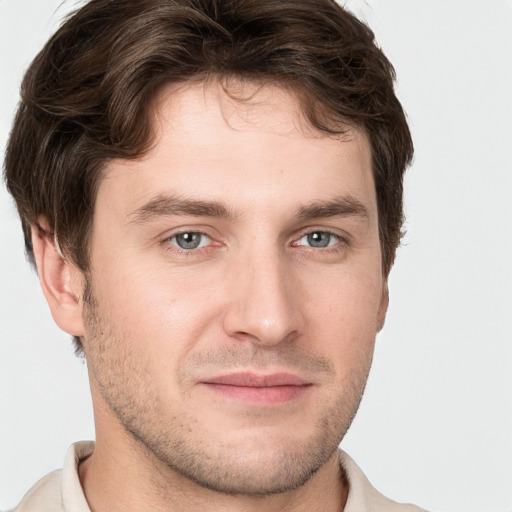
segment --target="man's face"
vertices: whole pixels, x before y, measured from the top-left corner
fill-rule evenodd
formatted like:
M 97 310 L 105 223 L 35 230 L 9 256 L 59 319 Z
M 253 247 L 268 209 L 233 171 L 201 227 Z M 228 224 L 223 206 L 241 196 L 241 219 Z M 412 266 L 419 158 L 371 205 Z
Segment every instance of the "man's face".
M 139 161 L 112 161 L 98 190 L 91 241 L 91 269 L 84 313 L 85 328 L 84 347 L 90 372 L 99 441 L 114 443 L 114 436 L 121 436 L 155 462 L 207 487 L 230 493 L 263 494 L 296 488 L 333 458 L 359 404 L 371 362 L 376 332 L 384 317 L 387 299 L 381 265 L 376 202 L 369 144 L 357 129 L 340 138 L 324 136 L 310 128 L 301 118 L 295 96 L 269 85 L 260 89 L 246 84 L 246 92 L 255 96 L 243 103 L 230 99 L 217 85 L 192 85 L 164 92 L 157 103 L 155 122 L 157 136 L 153 149 Z

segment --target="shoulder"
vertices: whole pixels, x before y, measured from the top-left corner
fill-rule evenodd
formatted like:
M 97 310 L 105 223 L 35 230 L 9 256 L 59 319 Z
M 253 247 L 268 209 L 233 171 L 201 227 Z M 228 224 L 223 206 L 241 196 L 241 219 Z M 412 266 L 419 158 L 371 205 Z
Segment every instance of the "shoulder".
M 59 512 L 65 510 L 62 500 L 62 470 L 57 470 L 50 473 L 37 482 L 25 495 L 17 507 L 11 512 Z
M 80 462 L 89 456 L 95 447 L 93 442 L 84 441 L 73 444 L 67 452 L 63 469 L 54 471 L 37 482 L 25 495 L 17 507 L 12 512 L 90 512 L 79 480 L 78 469 Z
M 349 493 L 344 512 L 426 512 L 425 510 L 414 505 L 408 504 L 398 503 L 384 496 L 373 487 L 357 464 L 344 452 L 340 450 L 339 455 L 340 464 L 344 470 L 349 483 Z

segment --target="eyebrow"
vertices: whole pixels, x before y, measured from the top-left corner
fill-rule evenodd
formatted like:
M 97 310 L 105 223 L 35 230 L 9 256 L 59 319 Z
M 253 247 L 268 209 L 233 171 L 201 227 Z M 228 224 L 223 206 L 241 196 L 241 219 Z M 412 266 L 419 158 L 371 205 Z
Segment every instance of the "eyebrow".
M 343 196 L 332 200 L 315 202 L 309 205 L 305 205 L 298 210 L 297 217 L 301 221 L 319 218 L 324 218 L 340 216 L 345 217 L 358 217 L 367 221 L 370 217 L 369 211 L 364 204 L 353 196 Z
M 152 221 L 156 218 L 168 216 L 186 216 L 211 217 L 229 219 L 236 219 L 238 215 L 227 207 L 223 202 L 215 201 L 190 199 L 173 195 L 158 195 L 129 214 L 129 222 L 135 224 L 141 224 Z M 365 220 L 369 219 L 369 212 L 362 202 L 352 196 L 344 196 L 326 201 L 317 201 L 299 208 L 294 216 L 300 221 L 340 216 L 345 217 L 358 217 Z
M 237 216 L 233 212 L 228 209 L 226 205 L 221 202 L 213 201 L 194 200 L 176 196 L 159 195 L 129 214 L 130 219 L 130 223 L 140 224 L 152 221 L 156 218 L 175 215 L 180 216 L 203 216 L 231 219 Z

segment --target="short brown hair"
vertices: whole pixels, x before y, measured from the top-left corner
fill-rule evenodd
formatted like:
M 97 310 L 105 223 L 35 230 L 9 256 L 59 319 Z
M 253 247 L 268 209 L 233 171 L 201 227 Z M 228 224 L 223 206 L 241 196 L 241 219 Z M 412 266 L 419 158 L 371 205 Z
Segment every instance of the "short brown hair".
M 403 217 L 403 174 L 412 157 L 413 147 L 404 112 L 394 93 L 394 68 L 375 43 L 372 31 L 332 0 L 92 0 L 69 17 L 35 59 L 25 75 L 21 91 L 21 99 L 6 152 L 5 176 L 8 189 L 15 199 L 22 222 L 28 254 L 32 255 L 30 228 L 33 224 L 43 231 L 37 220 L 45 216 L 64 253 L 83 271 L 88 270 L 88 236 L 92 221 L 96 191 L 103 167 L 112 158 L 134 159 L 145 153 L 151 144 L 151 101 L 163 85 L 182 82 L 232 78 L 277 83 L 294 90 L 299 97 L 304 114 L 313 127 L 328 133 L 343 133 L 348 123 L 364 129 L 371 143 L 377 197 L 383 272 L 388 275 L 400 240 Z

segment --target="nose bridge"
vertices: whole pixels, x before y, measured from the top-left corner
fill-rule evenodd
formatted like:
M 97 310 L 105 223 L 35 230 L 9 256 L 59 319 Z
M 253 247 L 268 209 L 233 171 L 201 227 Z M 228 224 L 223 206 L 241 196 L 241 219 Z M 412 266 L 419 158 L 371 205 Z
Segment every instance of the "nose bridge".
M 301 328 L 301 313 L 296 302 L 297 294 L 293 293 L 295 285 L 291 263 L 280 251 L 277 244 L 261 244 L 257 247 L 245 251 L 231 270 L 230 288 L 233 297 L 225 317 L 225 329 L 231 336 L 249 338 L 254 342 L 263 345 L 273 345 L 288 338 L 291 334 L 299 332 Z

